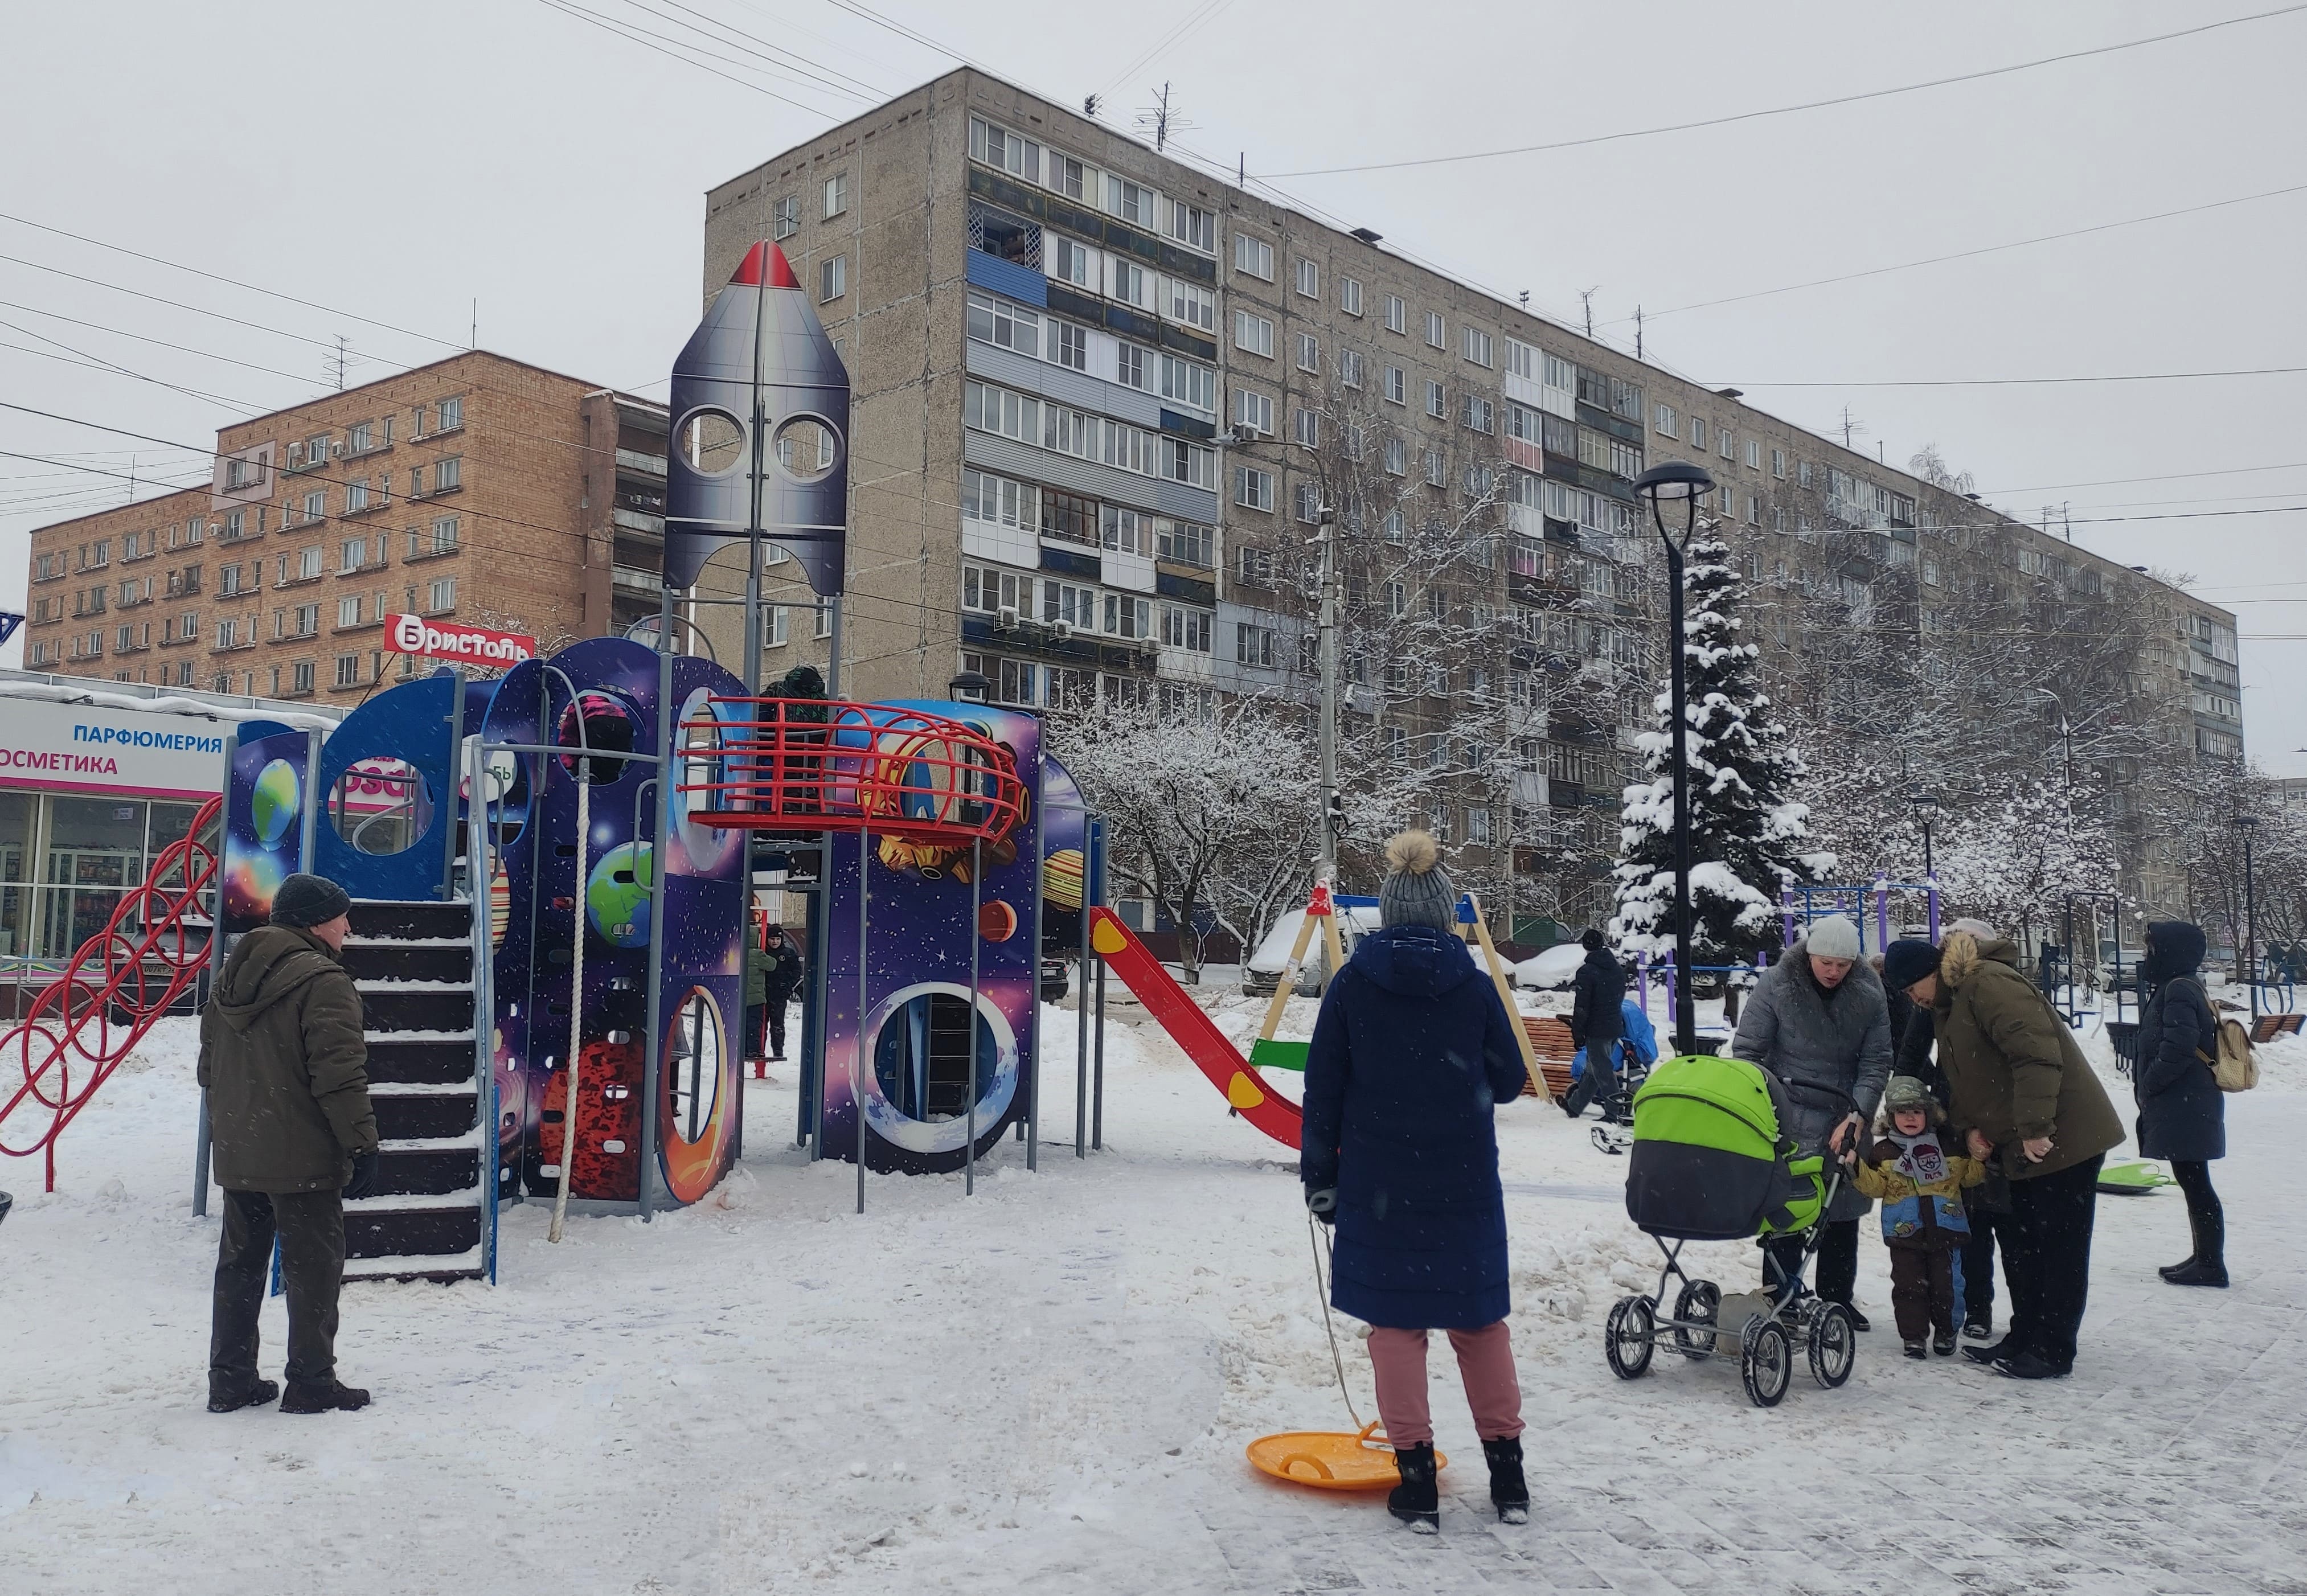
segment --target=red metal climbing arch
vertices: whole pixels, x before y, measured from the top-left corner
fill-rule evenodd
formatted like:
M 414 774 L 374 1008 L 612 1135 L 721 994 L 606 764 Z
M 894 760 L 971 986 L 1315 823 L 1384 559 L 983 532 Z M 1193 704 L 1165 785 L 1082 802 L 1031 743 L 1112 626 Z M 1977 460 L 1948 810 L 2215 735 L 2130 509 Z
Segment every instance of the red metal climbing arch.
M 217 854 L 201 839 L 220 813 L 222 800 L 213 797 L 199 811 L 187 835 L 160 854 L 143 883 L 125 895 L 103 931 L 88 939 L 20 1020 L 0 1038 L 0 1070 L 15 1064 L 21 1080 L 0 1105 L 0 1155 L 45 1155 L 46 1189 L 54 1190 L 56 1141 L 125 1056 L 194 981 L 208 958 L 212 922 L 203 900 L 218 871 Z

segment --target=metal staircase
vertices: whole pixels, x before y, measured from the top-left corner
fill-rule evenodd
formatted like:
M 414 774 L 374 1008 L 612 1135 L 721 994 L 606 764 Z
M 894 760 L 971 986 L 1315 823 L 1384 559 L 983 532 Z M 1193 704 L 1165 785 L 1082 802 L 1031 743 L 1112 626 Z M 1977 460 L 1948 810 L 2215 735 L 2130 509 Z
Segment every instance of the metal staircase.
M 347 1278 L 457 1279 L 493 1274 L 496 1193 L 484 1178 L 496 1170 L 492 1081 L 481 1068 L 476 1032 L 475 930 L 470 903 L 356 901 L 342 959 L 361 991 L 371 1094 L 381 1140 L 375 1195 L 346 1204 Z

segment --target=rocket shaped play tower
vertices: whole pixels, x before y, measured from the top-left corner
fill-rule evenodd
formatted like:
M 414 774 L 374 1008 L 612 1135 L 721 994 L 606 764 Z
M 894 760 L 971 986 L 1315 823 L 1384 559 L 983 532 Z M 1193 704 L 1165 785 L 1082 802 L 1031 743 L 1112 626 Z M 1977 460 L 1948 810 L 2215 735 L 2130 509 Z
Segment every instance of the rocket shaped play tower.
M 665 580 L 671 588 L 690 588 L 710 556 L 725 544 L 751 537 L 773 540 L 796 555 L 814 591 L 828 597 L 844 589 L 850 398 L 849 374 L 780 248 L 763 240 L 753 245 L 679 356 L 672 375 Z

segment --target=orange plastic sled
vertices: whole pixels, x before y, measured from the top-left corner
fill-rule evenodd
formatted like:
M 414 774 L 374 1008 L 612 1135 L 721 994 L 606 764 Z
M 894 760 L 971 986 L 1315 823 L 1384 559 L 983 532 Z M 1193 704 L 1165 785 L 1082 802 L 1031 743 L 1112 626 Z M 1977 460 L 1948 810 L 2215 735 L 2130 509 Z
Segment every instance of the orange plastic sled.
M 1287 1432 L 1259 1437 L 1245 1449 L 1249 1462 L 1265 1474 L 1291 1482 L 1325 1490 L 1366 1490 L 1390 1488 L 1401 1481 L 1392 1448 L 1376 1436 L 1379 1426 L 1374 1421 L 1357 1432 Z M 1447 1458 L 1437 1451 L 1435 1459 L 1437 1470 L 1446 1465 Z
M 1298 1105 L 1270 1091 L 1239 1052 L 1169 974 L 1152 952 L 1108 908 L 1093 908 L 1091 944 L 1192 1060 L 1250 1124 L 1293 1150 L 1300 1147 L 1303 1113 Z

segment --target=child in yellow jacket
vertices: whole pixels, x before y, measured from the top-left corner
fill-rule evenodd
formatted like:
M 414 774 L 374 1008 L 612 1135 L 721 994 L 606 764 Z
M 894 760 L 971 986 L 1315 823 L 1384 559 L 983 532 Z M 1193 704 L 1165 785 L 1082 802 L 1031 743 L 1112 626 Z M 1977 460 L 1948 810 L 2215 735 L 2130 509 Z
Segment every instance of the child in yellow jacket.
M 1856 1163 L 1851 1180 L 1860 1192 L 1881 1202 L 1883 1236 L 1891 1257 L 1894 1315 L 1907 1357 L 1925 1359 L 1925 1334 L 1938 1356 L 1950 1356 L 1955 1349 L 1955 1257 L 1969 1232 L 1960 1189 L 1984 1181 L 1985 1167 L 1943 1140 L 1943 1111 L 1919 1079 L 1895 1076 L 1883 1093 L 1882 1137 Z

